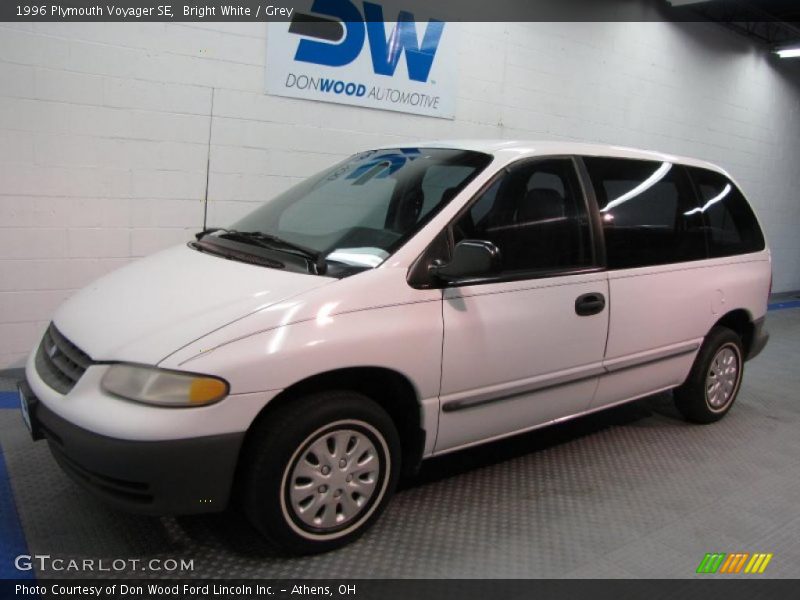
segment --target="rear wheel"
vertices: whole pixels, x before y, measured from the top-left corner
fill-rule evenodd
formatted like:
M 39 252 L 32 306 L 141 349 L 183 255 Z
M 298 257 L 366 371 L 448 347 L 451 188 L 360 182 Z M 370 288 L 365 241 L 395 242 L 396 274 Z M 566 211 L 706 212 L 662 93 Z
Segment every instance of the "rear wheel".
M 733 331 L 725 327 L 717 326 L 709 333 L 700 350 L 687 380 L 682 386 L 676 389 L 674 395 L 677 408 L 687 420 L 699 423 L 711 423 L 720 419 L 731 409 L 739 390 L 743 373 L 743 354 L 741 338 Z
M 251 432 L 246 449 L 243 494 L 243 504 L 248 518 L 265 537 L 280 548 L 294 554 L 307 554 L 327 551 L 348 544 L 356 539 L 373 524 L 385 507 L 396 486 L 400 468 L 400 445 L 397 431 L 389 415 L 378 405 L 367 397 L 352 392 L 325 392 L 298 399 L 271 414 Z

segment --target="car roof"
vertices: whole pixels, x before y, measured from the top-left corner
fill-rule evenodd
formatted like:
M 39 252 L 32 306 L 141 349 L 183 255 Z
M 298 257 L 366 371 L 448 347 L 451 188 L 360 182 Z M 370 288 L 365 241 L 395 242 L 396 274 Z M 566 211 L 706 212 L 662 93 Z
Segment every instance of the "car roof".
M 452 140 L 429 141 L 387 145 L 383 148 L 437 148 L 460 149 L 481 152 L 494 155 L 513 154 L 519 158 L 554 155 L 573 155 L 612 157 L 669 162 L 708 169 L 727 175 L 727 171 L 716 165 L 702 160 L 654 151 L 621 146 L 561 141 L 538 141 L 487 139 L 458 139 Z

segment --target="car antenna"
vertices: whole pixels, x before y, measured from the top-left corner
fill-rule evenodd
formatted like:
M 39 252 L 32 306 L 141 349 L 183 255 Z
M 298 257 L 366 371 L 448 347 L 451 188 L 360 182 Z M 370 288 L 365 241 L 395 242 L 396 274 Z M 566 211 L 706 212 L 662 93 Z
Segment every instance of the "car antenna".
M 207 154 L 206 176 L 203 213 L 203 225 L 202 230 L 204 233 L 207 229 L 208 203 L 209 182 L 210 168 L 211 138 L 212 134 L 213 114 L 215 92 L 215 88 L 211 87 L 211 101 L 209 119 Z

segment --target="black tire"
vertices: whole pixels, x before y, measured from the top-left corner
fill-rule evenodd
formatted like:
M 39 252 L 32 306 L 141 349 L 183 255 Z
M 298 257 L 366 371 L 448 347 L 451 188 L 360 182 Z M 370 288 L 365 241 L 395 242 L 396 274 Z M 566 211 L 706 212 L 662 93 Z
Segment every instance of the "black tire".
M 741 338 L 733 331 L 723 326 L 715 326 L 706 337 L 697 356 L 690 373 L 684 384 L 675 390 L 674 397 L 677 408 L 686 420 L 697 423 L 706 424 L 718 421 L 728 413 L 734 403 L 741 385 L 744 368 L 744 354 Z M 729 393 L 715 396 L 713 392 L 710 399 L 709 390 L 712 379 L 712 364 L 717 356 L 733 357 L 737 371 L 731 377 L 736 380 L 728 385 Z
M 249 434 L 244 450 L 241 477 L 241 502 L 247 518 L 263 536 L 281 551 L 297 555 L 320 553 L 339 548 L 356 540 L 378 519 L 396 488 L 401 468 L 401 448 L 397 429 L 386 411 L 366 396 L 348 391 L 330 391 L 297 398 L 264 417 Z M 378 463 L 367 457 L 371 469 L 378 468 L 359 482 L 360 461 L 368 454 L 374 456 Z M 308 493 L 310 511 L 303 510 L 304 502 L 292 497 L 292 491 L 300 495 Z M 296 476 L 299 470 L 317 469 L 312 478 Z M 371 495 L 360 495 L 361 484 L 372 487 Z M 317 527 L 307 521 L 315 518 L 321 524 Z M 343 442 L 336 442 L 333 433 L 338 433 Z M 311 457 L 315 457 L 318 463 L 315 467 Z M 342 525 L 330 523 L 341 519 Z M 348 464 L 345 468 L 337 460 Z

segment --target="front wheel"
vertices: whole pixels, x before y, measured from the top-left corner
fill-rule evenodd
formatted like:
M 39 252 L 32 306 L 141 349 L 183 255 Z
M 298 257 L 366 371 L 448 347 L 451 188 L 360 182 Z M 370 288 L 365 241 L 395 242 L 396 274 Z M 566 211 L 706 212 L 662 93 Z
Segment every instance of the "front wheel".
M 702 345 L 689 376 L 684 384 L 675 390 L 674 396 L 677 408 L 687 420 L 698 423 L 711 423 L 719 420 L 730 410 L 737 396 L 742 379 L 744 362 L 741 338 L 735 332 L 725 327 L 720 326 L 713 328 Z
M 396 486 L 400 469 L 400 445 L 397 431 L 389 415 L 371 399 L 352 392 L 325 392 L 297 399 L 271 414 L 251 432 L 245 452 L 243 502 L 247 517 L 265 537 L 280 548 L 294 554 L 307 554 L 328 551 L 352 542 L 373 524 L 385 507 Z

